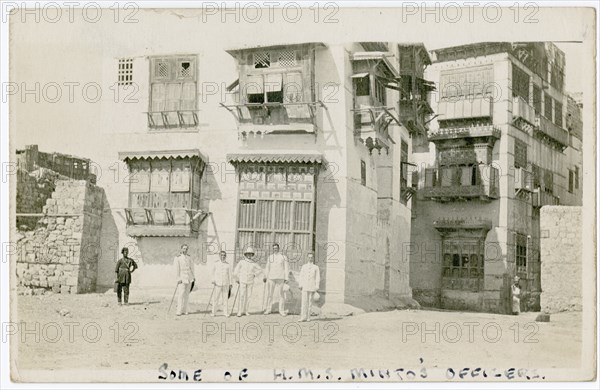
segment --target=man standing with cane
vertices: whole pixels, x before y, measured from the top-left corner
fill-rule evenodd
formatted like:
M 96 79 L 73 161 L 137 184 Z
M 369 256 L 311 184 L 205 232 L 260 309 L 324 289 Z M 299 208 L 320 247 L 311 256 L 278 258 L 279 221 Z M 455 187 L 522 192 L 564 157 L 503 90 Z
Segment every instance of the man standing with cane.
M 288 283 L 289 273 L 289 265 L 287 257 L 279 252 L 279 245 L 276 243 L 272 245 L 273 253 L 268 257 L 265 274 L 264 282 L 267 282 L 267 294 L 264 311 L 266 315 L 271 313 L 272 302 L 274 290 L 277 289 L 279 296 L 279 313 L 283 316 L 287 315 L 285 308 L 284 284 Z
M 174 258 L 176 269 L 177 280 L 179 292 L 177 304 L 177 311 L 176 315 L 179 316 L 183 314 L 188 315 L 188 300 L 192 284 L 195 280 L 194 264 L 190 256 L 187 254 L 188 250 L 188 245 L 184 243 L 181 247 L 180 254 Z
M 212 283 L 215 289 L 214 299 L 211 316 L 215 317 L 220 300 L 224 313 L 226 317 L 229 317 L 228 300 L 228 295 L 231 282 L 231 270 L 230 265 L 226 260 L 227 255 L 225 251 L 220 251 L 220 261 L 214 265 Z

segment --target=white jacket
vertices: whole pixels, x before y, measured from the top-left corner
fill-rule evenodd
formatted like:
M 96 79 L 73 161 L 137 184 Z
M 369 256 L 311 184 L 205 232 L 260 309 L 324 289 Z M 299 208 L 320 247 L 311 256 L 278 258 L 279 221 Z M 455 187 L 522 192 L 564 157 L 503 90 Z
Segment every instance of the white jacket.
M 320 271 L 318 266 L 310 263 L 305 263 L 301 268 L 298 282 L 300 288 L 304 291 L 316 291 L 319 289 L 320 281 Z
M 263 272 L 262 268 L 255 263 L 244 258 L 237 264 L 234 271 L 234 275 L 240 283 L 245 284 L 253 284 L 255 277 Z
M 226 262 L 217 261 L 213 268 L 213 274 L 212 281 L 218 286 L 227 286 L 231 285 L 231 271 L 230 264 Z
M 174 262 L 176 267 L 177 280 L 183 283 L 191 283 L 194 279 L 195 281 L 194 263 L 189 255 L 180 254 L 174 258 Z
M 289 276 L 289 267 L 288 260 L 286 256 L 280 253 L 274 253 L 268 257 L 267 262 L 265 274 L 267 279 L 271 280 L 278 279 L 282 279 L 287 281 Z

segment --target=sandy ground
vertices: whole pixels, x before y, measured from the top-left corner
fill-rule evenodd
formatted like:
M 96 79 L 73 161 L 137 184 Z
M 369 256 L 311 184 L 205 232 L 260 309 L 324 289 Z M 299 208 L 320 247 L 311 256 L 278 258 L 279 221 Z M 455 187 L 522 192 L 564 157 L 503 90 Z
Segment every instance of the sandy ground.
M 581 313 L 564 313 L 552 315 L 550 323 L 535 322 L 536 313 L 524 313 L 519 316 L 425 310 L 408 310 L 369 313 L 343 318 L 314 317 L 310 323 L 298 323 L 296 315 L 281 316 L 256 314 L 248 317 L 212 317 L 204 312 L 206 303 L 205 292 L 191 293 L 189 316 L 175 317 L 174 308 L 166 315 L 171 296 L 167 293 L 133 291 L 130 306 L 117 307 L 115 294 L 17 296 L 18 323 L 4 329 L 4 334 L 12 334 L 11 349 L 17 370 L 93 370 L 97 372 L 116 370 L 150 370 L 157 374 L 161 363 L 168 363 L 169 368 L 203 369 L 233 367 L 271 370 L 275 367 L 386 368 L 409 367 L 417 372 L 421 368 L 469 367 L 536 368 L 541 372 L 563 368 L 578 368 L 581 364 Z

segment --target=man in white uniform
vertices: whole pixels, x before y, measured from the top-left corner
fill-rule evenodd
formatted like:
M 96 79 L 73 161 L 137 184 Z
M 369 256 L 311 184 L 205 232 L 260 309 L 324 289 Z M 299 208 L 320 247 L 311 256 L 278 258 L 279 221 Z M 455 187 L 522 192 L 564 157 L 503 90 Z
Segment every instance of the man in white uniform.
M 188 245 L 184 243 L 181 247 L 180 254 L 173 259 L 176 267 L 176 272 L 178 284 L 178 292 L 177 311 L 176 313 L 178 317 L 183 314 L 188 315 L 188 300 L 191 289 L 191 285 L 195 280 L 194 264 L 190 256 L 187 254 L 188 250 Z
M 231 284 L 231 269 L 229 264 L 226 259 L 227 256 L 225 251 L 220 251 L 220 261 L 214 265 L 212 282 L 215 290 L 211 316 L 215 316 L 218 309 L 219 302 L 226 317 L 229 317 L 228 298 L 229 289 Z
M 255 277 L 263 272 L 262 268 L 256 264 L 253 260 L 255 253 L 253 247 L 248 247 L 244 252 L 244 258 L 235 266 L 234 275 L 239 285 L 240 293 L 240 300 L 237 315 L 239 318 L 242 314 L 249 315 L 248 308 L 248 303 L 252 294 Z
M 301 267 L 299 278 L 299 286 L 302 290 L 301 295 L 301 312 L 299 321 L 310 321 L 311 309 L 314 293 L 318 290 L 320 282 L 320 271 L 318 266 L 314 264 L 314 255 L 311 253 L 308 254 L 308 262 Z
M 289 265 L 287 257 L 279 252 L 279 246 L 276 242 L 273 246 L 273 253 L 268 257 L 267 262 L 264 281 L 267 282 L 267 295 L 265 301 L 264 314 L 270 314 L 271 310 L 274 290 L 275 291 L 276 288 L 279 296 L 279 313 L 283 316 L 287 315 L 285 308 L 285 299 L 283 287 L 284 283 L 288 283 L 289 271 Z
M 519 276 L 515 276 L 513 285 L 511 286 L 512 300 L 512 311 L 513 315 L 518 315 L 520 312 L 520 297 L 521 293 L 520 284 L 520 280 Z

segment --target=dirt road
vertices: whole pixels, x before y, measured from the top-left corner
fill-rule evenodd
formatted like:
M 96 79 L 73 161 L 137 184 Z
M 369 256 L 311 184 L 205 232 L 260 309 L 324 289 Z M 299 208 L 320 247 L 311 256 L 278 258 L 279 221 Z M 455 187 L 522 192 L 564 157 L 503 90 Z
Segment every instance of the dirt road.
M 352 367 L 379 368 L 408 367 L 418 373 L 420 368 L 471 367 L 496 367 L 500 362 L 507 367 L 536 367 L 538 371 L 580 367 L 581 363 L 581 313 L 554 314 L 548 324 L 535 322 L 536 313 L 525 313 L 518 317 L 492 314 L 415 310 L 370 313 L 344 318 L 315 318 L 311 323 L 298 323 L 295 314 L 284 317 L 277 314 L 242 317 L 212 317 L 204 312 L 204 304 L 191 298 L 191 314 L 184 316 L 166 315 L 170 297 L 151 298 L 138 292 L 132 305 L 117 307 L 113 294 L 18 296 L 18 321 L 5 329 L 4 334 L 14 334 L 11 349 L 19 372 L 26 370 L 93 370 L 99 373 L 117 370 L 145 370 L 159 374 L 158 368 L 165 362 L 171 367 L 192 369 L 199 366 L 204 369 L 232 367 L 272 370 L 277 367 L 309 367 L 341 369 Z

